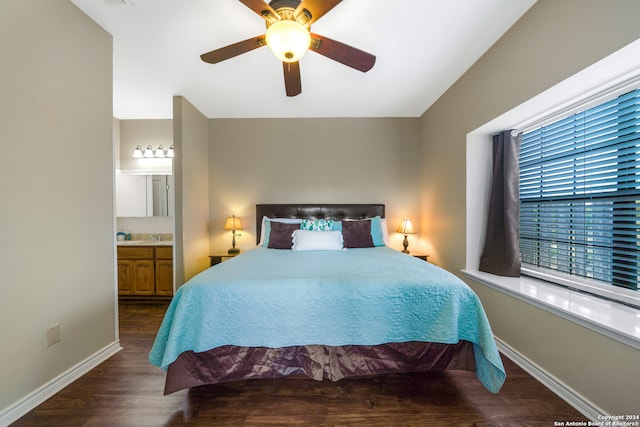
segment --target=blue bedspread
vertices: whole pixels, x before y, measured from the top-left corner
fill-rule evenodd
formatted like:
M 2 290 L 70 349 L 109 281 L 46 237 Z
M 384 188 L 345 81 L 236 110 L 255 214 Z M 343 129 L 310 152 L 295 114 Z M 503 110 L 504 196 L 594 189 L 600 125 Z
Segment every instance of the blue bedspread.
M 149 356 L 150 363 L 165 369 L 184 351 L 201 352 L 225 345 L 274 348 L 301 345 L 375 345 L 392 342 L 425 341 L 452 344 L 464 339 L 473 343 L 477 377 L 488 390 L 495 393 L 500 389 L 506 376 L 486 315 L 476 294 L 456 276 L 436 266 L 386 247 L 332 251 L 299 252 L 258 247 L 202 272 L 178 289 L 166 313 Z

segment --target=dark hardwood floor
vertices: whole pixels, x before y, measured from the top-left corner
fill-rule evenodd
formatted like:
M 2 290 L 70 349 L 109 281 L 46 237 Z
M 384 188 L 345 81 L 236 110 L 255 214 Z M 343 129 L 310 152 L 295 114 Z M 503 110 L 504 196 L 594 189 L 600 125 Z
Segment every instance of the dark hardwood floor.
M 120 305 L 120 336 L 123 350 L 69 386 L 13 424 L 17 426 L 175 426 L 186 425 L 209 426 L 505 426 L 553 426 L 555 421 L 588 421 L 587 419 L 509 360 L 503 357 L 508 377 L 499 394 L 493 394 L 484 389 L 477 380 L 474 373 L 459 371 L 440 373 L 383 376 L 361 379 L 347 379 L 335 383 L 301 379 L 259 380 L 200 387 L 163 396 L 164 372 L 147 362 L 147 356 L 167 305 L 123 301 Z

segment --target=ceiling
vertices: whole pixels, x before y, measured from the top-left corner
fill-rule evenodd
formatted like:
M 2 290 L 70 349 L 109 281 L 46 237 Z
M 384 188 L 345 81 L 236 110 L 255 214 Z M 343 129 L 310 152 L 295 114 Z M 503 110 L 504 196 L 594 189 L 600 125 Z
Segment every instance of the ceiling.
M 201 61 L 200 54 L 255 36 L 265 34 L 265 20 L 237 0 L 70 0 L 113 36 L 114 117 L 121 119 L 159 119 L 172 117 L 172 97 L 182 95 L 208 118 L 339 117 L 419 117 L 534 4 L 535 0 L 345 0 L 311 26 L 314 32 L 376 55 L 376 64 L 368 73 L 361 73 L 309 50 L 300 61 L 302 93 L 294 98 L 285 96 L 282 66 L 268 48 L 260 48 L 215 65 Z

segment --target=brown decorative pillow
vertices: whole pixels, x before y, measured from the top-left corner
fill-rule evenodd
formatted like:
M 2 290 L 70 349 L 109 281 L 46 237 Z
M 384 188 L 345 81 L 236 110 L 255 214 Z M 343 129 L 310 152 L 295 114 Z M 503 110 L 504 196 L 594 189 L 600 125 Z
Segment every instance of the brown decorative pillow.
M 271 229 L 269 235 L 268 248 L 275 249 L 292 249 L 292 235 L 293 231 L 300 229 L 300 224 L 296 223 L 292 224 L 288 223 L 275 222 L 271 222 Z
M 342 221 L 342 231 L 344 242 L 344 248 L 358 248 L 373 247 L 374 245 L 371 233 L 371 220 L 362 220 L 346 221 Z

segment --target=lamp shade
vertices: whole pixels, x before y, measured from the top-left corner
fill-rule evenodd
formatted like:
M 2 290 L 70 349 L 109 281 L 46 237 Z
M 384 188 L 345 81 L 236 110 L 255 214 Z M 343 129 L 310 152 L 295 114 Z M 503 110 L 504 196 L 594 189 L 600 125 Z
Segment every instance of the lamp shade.
M 402 219 L 401 223 L 398 229 L 397 228 L 397 232 L 404 234 L 415 234 L 416 232 L 413 226 L 412 221 L 411 219 L 407 218 L 403 219 Z
M 239 218 L 237 217 L 233 216 L 231 217 L 227 217 L 226 220 L 224 227 L 225 230 L 241 230 L 242 226 Z
M 278 59 L 285 62 L 295 62 L 299 60 L 309 48 L 311 41 L 310 33 L 304 26 L 297 22 L 292 20 L 283 19 L 270 25 L 266 33 L 266 41 L 269 47 Z

